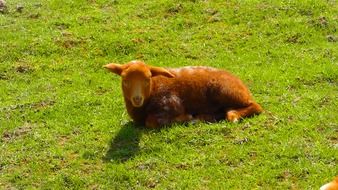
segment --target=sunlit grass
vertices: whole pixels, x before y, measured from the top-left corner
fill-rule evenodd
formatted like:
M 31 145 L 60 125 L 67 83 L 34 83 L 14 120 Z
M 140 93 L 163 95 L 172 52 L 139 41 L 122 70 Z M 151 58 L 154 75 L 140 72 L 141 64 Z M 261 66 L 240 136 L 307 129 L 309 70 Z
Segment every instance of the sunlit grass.
M 65 189 L 144 189 L 148 188 L 167 189 L 317 189 L 337 175 L 338 143 L 338 92 L 337 3 L 333 1 L 171 1 L 138 1 L 78 0 L 24 1 L 7 1 L 8 12 L 0 15 L 0 189 Z M 111 62 L 123 63 L 138 58 L 152 65 L 170 67 L 193 65 L 206 65 L 228 70 L 240 77 L 249 87 L 253 95 L 266 111 L 262 115 L 234 124 L 223 122 L 212 124 L 201 123 L 174 126 L 160 130 L 149 130 L 133 124 L 126 113 L 120 87 L 120 78 L 102 69 L 102 65 Z M 15 10 L 19 4 L 24 7 L 21 13 Z

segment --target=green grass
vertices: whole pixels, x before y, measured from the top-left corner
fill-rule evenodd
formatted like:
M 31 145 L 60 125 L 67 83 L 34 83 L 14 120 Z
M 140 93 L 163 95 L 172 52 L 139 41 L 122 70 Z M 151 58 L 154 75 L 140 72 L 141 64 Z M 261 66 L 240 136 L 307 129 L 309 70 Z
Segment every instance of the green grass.
M 338 174 L 338 32 L 337 1 L 211 1 L 189 0 L 183 1 L 167 0 L 157 1 L 125 0 L 56 0 L 42 1 L 34 0 L 26 1 L 12 0 L 7 2 L 8 9 L 5 14 L 0 14 L 0 189 L 196 189 L 317 189 Z M 213 124 L 177 125 L 159 130 L 150 130 L 134 126 L 125 110 L 118 77 L 102 69 L 102 65 L 111 62 L 123 63 L 135 59 L 140 59 L 152 65 L 172 67 L 191 65 L 206 65 L 229 70 L 240 77 L 249 87 L 255 98 L 266 110 L 265 114 L 233 124 L 224 121 Z M 25 7 L 21 13 L 14 10 L 19 3 Z

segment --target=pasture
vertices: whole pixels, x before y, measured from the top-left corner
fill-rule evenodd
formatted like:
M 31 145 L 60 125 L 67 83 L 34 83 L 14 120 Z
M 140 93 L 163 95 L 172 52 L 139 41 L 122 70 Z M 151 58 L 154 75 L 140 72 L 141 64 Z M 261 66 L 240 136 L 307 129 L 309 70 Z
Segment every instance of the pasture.
M 7 0 L 7 9 L 0 13 L 0 189 L 317 189 L 338 174 L 338 10 L 338 4 L 335 0 L 319 1 L 265 1 L 250 0 L 246 1 L 176 0 L 147 1 L 135 0 L 28 0 Z M 255 99 L 266 110 L 263 114 L 234 124 L 224 121 L 211 124 L 203 123 L 176 125 L 158 130 L 152 130 L 133 125 L 125 110 L 119 77 L 107 72 L 102 66 L 110 62 L 123 63 L 136 59 L 143 60 L 150 65 L 168 67 L 195 65 L 210 66 L 228 70 L 241 78 L 251 91 Z

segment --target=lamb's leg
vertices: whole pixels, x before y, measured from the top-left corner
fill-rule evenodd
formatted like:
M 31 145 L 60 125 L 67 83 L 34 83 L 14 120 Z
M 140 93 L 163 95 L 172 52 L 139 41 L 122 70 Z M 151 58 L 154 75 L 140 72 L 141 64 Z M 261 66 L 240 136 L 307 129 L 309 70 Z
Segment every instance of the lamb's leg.
M 225 116 L 228 121 L 232 122 L 236 122 L 240 120 L 241 118 L 248 117 L 261 113 L 263 110 L 260 105 L 254 102 L 252 102 L 246 107 L 235 109 L 229 110 L 227 111 Z
M 171 116 L 164 114 L 150 114 L 146 119 L 145 125 L 149 128 L 156 128 L 160 127 L 164 125 L 168 125 L 176 122 L 181 123 L 190 121 L 194 118 L 191 115 L 187 114 L 182 114 L 177 116 L 173 118 Z
M 208 114 L 199 114 L 195 116 L 194 115 L 194 119 L 198 121 L 209 122 L 215 122 L 217 121 L 217 117 L 216 115 Z M 223 118 L 223 113 L 222 116 Z
M 182 114 L 178 116 L 177 116 L 174 118 L 174 122 L 179 122 L 180 123 L 184 122 L 188 122 L 192 120 L 193 120 L 193 119 L 192 115 L 188 114 Z
M 148 115 L 145 122 L 145 126 L 148 128 L 156 128 L 160 127 L 160 126 L 168 123 L 169 122 L 169 118 L 165 118 L 164 116 L 160 116 L 157 114 L 151 114 L 149 115 Z

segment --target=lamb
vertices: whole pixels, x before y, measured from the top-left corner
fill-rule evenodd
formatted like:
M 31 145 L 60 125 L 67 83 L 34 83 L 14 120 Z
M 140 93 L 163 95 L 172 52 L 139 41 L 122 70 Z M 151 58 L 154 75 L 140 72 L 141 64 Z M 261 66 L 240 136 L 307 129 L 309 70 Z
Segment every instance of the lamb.
M 126 107 L 129 115 L 135 123 L 151 128 L 155 128 L 174 123 L 188 122 L 194 120 L 198 120 L 212 122 L 225 119 L 231 122 L 236 122 L 245 117 L 249 117 L 260 113 L 264 110 L 254 101 L 247 87 L 236 77 L 228 72 L 209 67 L 198 66 L 192 67 L 193 66 L 172 69 L 150 66 L 141 61 L 132 61 L 126 64 L 119 64 L 111 63 L 104 66 L 108 70 L 122 77 L 122 88 Z

